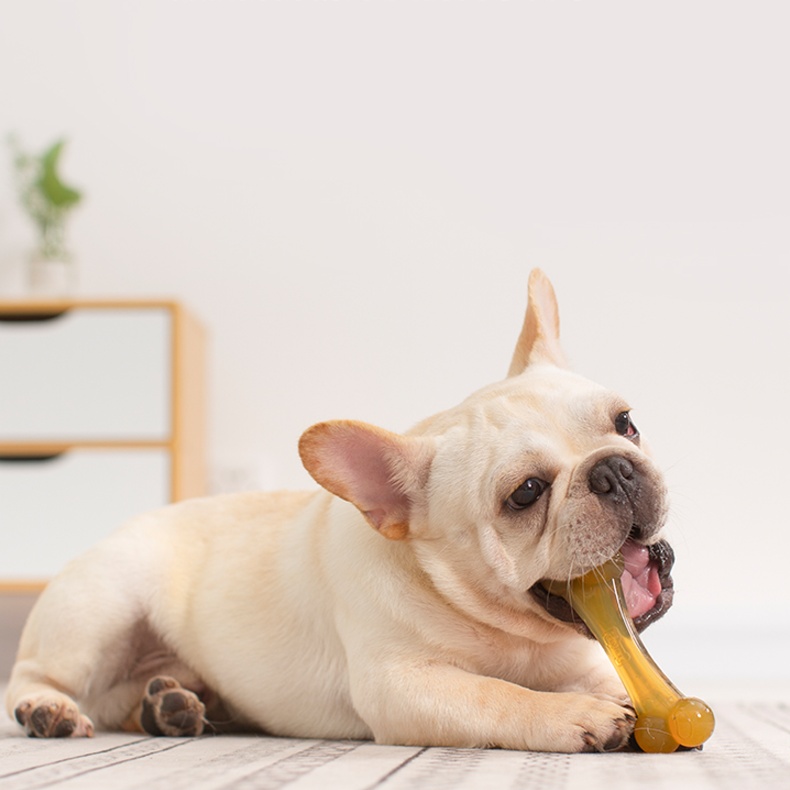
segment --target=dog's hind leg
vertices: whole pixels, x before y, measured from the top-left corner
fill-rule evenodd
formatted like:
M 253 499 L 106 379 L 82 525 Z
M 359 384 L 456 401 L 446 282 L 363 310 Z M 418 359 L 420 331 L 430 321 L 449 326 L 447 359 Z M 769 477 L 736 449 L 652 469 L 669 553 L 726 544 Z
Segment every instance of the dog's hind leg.
M 256 727 L 237 713 L 230 710 L 215 692 L 198 682 L 190 685 L 171 676 L 163 674 L 151 678 L 145 686 L 142 699 L 122 726 L 123 730 L 148 733 L 155 736 L 184 737 L 198 736 L 205 732 L 216 735 L 260 732 L 260 728 Z
M 6 695 L 6 705 L 9 715 L 16 719 L 30 737 L 71 737 L 92 736 L 95 721 L 86 714 L 85 704 L 89 699 L 99 697 L 112 686 L 119 672 L 120 651 L 134 625 L 121 615 L 116 615 L 105 600 L 71 600 L 67 607 L 59 596 L 57 579 L 40 596 L 25 627 Z
M 24 697 L 13 706 L 12 714 L 28 735 L 34 737 L 91 737 L 94 733 L 93 721 L 81 713 L 75 701 L 67 695 L 43 683 L 29 686 Z
M 141 650 L 158 651 L 162 656 L 153 664 L 154 670 L 183 667 L 175 656 L 158 648 L 147 625 L 146 596 L 156 596 L 154 585 L 140 573 L 130 573 L 131 582 L 120 583 L 112 571 L 112 558 L 105 549 L 72 563 L 61 576 L 55 578 L 39 597 L 25 627 L 7 691 L 6 704 L 9 715 L 17 720 L 29 735 L 41 737 L 76 737 L 93 735 L 94 728 L 119 729 L 139 701 L 152 672 L 144 676 L 134 670 L 140 664 Z
M 24 729 L 28 735 L 38 737 L 77 737 L 94 735 L 94 722 L 80 710 L 77 700 L 84 697 L 92 681 L 89 667 L 91 647 L 81 640 L 82 630 L 73 617 L 64 619 L 57 617 L 45 590 L 37 603 L 25 627 L 6 695 L 6 705 L 8 712 Z
M 203 733 L 205 723 L 206 706 L 196 692 L 182 686 L 175 678 L 165 675 L 159 675 L 147 681 L 141 701 L 122 727 L 127 730 L 140 731 L 157 736 L 182 737 L 197 736 Z
M 156 635 L 145 620 L 133 621 L 120 613 L 108 619 L 101 606 L 91 613 L 90 622 L 71 623 L 71 628 L 63 628 L 52 615 L 50 597 L 42 595 L 21 642 L 18 660 L 13 670 L 7 696 L 8 711 L 32 737 L 92 736 L 95 726 L 100 729 L 122 729 L 158 735 L 198 735 L 202 731 L 205 707 L 197 695 L 206 692 L 204 684 Z

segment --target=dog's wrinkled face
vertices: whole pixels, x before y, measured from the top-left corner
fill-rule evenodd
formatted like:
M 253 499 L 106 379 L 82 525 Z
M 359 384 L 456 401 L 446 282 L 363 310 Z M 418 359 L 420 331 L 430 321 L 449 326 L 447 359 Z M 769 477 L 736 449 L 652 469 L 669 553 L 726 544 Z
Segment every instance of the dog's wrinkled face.
M 478 392 L 457 408 L 418 425 L 413 434 L 433 438 L 435 451 L 426 487 L 425 510 L 417 509 L 413 523 L 414 534 L 423 537 L 418 551 L 424 566 L 448 596 L 470 600 L 469 605 L 487 608 L 489 603 L 534 611 L 537 600 L 554 617 L 572 620 L 572 612 L 562 599 L 550 596 L 539 583 L 542 579 L 569 580 L 614 556 L 627 542 L 626 554 L 635 564 L 641 555 L 646 566 L 638 569 L 644 586 L 635 583 L 629 590 L 639 626 L 653 620 L 670 604 L 669 553 L 641 552 L 638 547 L 656 543 L 667 514 L 666 492 L 662 477 L 643 447 L 642 439 L 629 414 L 629 404 L 603 388 L 554 365 L 534 365 L 520 375 Z
M 542 272 L 531 274 L 529 306 L 507 379 L 476 392 L 460 405 L 422 422 L 404 437 L 359 422 L 325 422 L 306 431 L 299 445 L 304 464 L 316 480 L 333 493 L 354 503 L 373 527 L 388 539 L 409 541 L 418 562 L 437 588 L 453 604 L 482 621 L 511 632 L 551 638 L 564 619 L 586 632 L 564 599 L 548 594 L 541 580 L 564 581 L 579 576 L 622 551 L 626 567 L 622 578 L 630 612 L 640 630 L 659 616 L 671 605 L 671 548 L 659 538 L 667 513 L 665 486 L 630 415 L 630 405 L 619 396 L 567 370 L 559 343 L 559 320 L 554 291 Z

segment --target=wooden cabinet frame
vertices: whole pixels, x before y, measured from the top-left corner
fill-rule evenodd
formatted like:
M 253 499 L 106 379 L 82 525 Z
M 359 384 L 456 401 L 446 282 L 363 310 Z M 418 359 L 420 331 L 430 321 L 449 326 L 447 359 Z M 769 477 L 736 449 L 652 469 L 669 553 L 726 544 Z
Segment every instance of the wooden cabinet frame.
M 204 329 L 195 317 L 177 301 L 163 300 L 41 299 L 37 300 L 0 300 L 0 321 L 54 317 L 72 310 L 111 309 L 159 309 L 167 311 L 171 316 L 170 427 L 169 435 L 164 441 L 100 440 L 51 441 L 46 439 L 31 441 L 4 441 L 0 436 L 0 455 L 7 456 L 53 455 L 77 448 L 82 449 L 100 448 L 107 449 L 162 448 L 168 453 L 170 461 L 170 501 L 205 495 L 207 486 L 206 453 L 206 343 Z M 40 590 L 46 581 L 5 581 L 0 578 L 0 592 L 23 592 Z

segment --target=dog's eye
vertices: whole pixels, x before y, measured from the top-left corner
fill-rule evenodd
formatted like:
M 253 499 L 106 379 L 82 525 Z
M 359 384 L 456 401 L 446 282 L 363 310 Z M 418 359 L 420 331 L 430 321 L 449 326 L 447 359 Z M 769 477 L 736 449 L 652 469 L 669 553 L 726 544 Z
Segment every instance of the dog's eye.
M 512 510 L 517 511 L 522 510 L 535 503 L 549 486 L 548 483 L 537 478 L 529 478 L 511 494 L 506 501 L 507 506 Z
M 624 411 L 617 415 L 615 419 L 615 426 L 616 432 L 620 435 L 633 440 L 639 437 L 639 432 L 632 420 L 629 411 Z

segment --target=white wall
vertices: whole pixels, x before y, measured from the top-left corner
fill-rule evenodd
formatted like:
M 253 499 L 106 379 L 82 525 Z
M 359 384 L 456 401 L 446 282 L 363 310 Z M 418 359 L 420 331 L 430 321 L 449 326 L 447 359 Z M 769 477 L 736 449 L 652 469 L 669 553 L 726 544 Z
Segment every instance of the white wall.
M 788 339 L 790 128 L 787 109 L 787 5 L 776 3 L 540 1 L 373 2 L 118 0 L 0 0 L 0 133 L 14 130 L 33 148 L 66 134 L 70 140 L 63 173 L 88 194 L 70 229 L 81 270 L 80 292 L 91 295 L 173 295 L 194 307 L 212 335 L 212 460 L 220 487 L 246 480 L 265 487 L 309 485 L 294 448 L 301 429 L 322 418 L 355 417 L 400 430 L 504 374 L 522 318 L 528 270 L 538 264 L 552 276 L 562 304 L 566 348 L 577 369 L 627 394 L 673 485 L 678 602 L 671 618 L 679 629 L 701 621 L 722 631 L 731 622 L 787 632 L 788 482 Z M 14 293 L 31 234 L 10 190 L 6 157 L 0 156 L 0 288 Z M 769 660 L 787 676 L 787 639 Z M 751 672 L 740 658 L 732 671 Z

